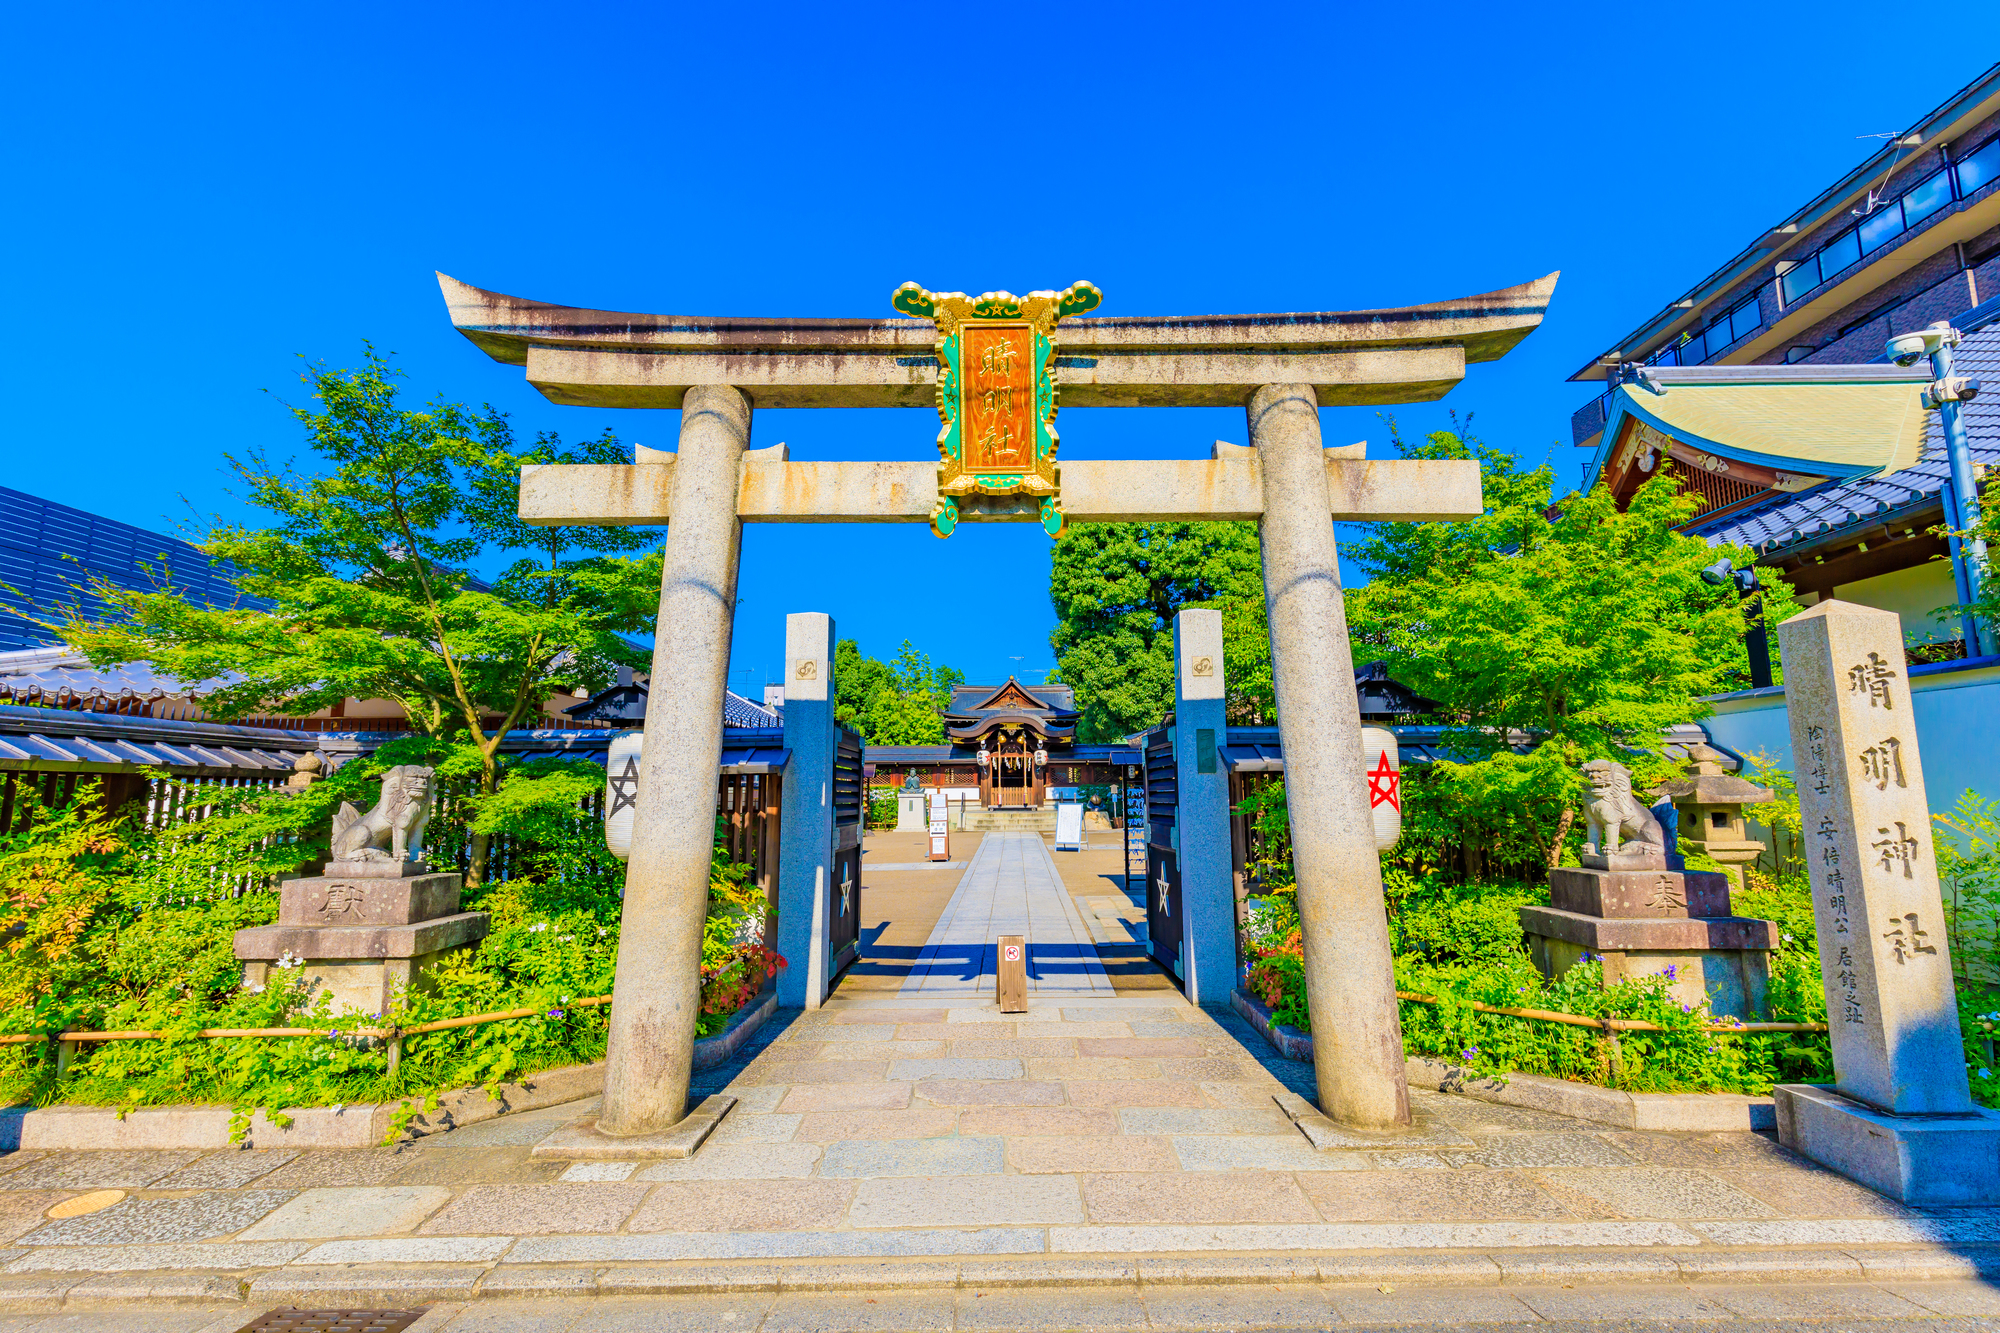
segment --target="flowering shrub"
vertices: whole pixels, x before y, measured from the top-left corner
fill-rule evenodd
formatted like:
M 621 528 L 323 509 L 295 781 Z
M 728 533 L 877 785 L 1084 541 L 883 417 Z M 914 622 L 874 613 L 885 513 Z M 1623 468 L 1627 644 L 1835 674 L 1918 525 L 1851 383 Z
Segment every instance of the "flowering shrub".
M 248 789 L 222 794 L 223 814 L 202 823 L 149 832 L 97 808 L 95 784 L 80 784 L 75 802 L 56 810 L 36 810 L 27 830 L 0 836 L 0 1021 L 8 1033 L 139 1029 L 177 1034 L 164 1039 L 85 1044 L 59 1082 L 50 1042 L 0 1046 L 0 1093 L 10 1100 L 127 1106 L 195 1102 L 231 1104 L 242 1128 L 253 1110 L 409 1099 L 603 1057 L 608 1007 L 572 1003 L 610 993 L 618 950 L 623 868 L 605 849 L 600 821 L 578 808 L 577 793 L 602 788 L 602 768 L 573 761 L 542 762 L 516 771 L 481 818 L 515 840 L 513 877 L 465 892 L 464 909 L 490 913 L 491 932 L 478 946 L 449 955 L 427 971 L 425 989 L 401 996 L 379 1015 L 335 1011 L 325 994 L 309 1005 L 303 960 L 282 957 L 263 986 L 246 986 L 233 951 L 233 932 L 275 920 L 278 894 L 261 885 L 325 850 L 299 812 L 321 786 L 365 791 L 360 761 L 299 797 Z M 704 948 L 702 1032 L 719 1026 L 783 961 L 762 947 L 762 896 L 718 844 Z M 390 1027 L 528 1007 L 534 1016 L 405 1037 L 398 1070 L 391 1076 L 383 1042 L 351 1035 L 355 1027 Z M 300 1038 L 200 1038 L 201 1028 L 306 1027 L 326 1035 Z M 231 891 L 246 875 L 257 888 Z

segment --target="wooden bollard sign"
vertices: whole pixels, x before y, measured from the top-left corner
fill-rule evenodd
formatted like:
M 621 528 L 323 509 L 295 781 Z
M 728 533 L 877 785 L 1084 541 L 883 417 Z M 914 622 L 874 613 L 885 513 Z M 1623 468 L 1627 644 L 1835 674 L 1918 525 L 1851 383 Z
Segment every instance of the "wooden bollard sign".
M 1026 963 L 1027 947 L 1023 935 L 1004 935 L 998 938 L 997 955 L 997 987 L 1000 1012 L 1006 1013 L 1021 1013 L 1027 1011 L 1026 992 Z

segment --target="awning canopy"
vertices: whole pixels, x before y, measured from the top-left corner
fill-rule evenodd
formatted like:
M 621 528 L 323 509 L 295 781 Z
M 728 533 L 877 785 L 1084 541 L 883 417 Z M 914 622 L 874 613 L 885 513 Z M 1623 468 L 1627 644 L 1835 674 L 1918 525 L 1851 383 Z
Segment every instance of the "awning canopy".
M 1811 367 L 1788 380 L 1786 367 L 1687 368 L 1652 372 L 1656 388 L 1624 383 L 1614 390 L 1592 475 L 1601 477 L 1623 498 L 1655 472 L 1663 455 L 1673 459 L 1685 473 L 1739 484 L 1743 495 L 1803 492 L 1829 481 L 1892 473 L 1911 467 L 1923 454 L 1928 415 L 1920 400 L 1929 373 L 1887 365 Z
M 783 771 L 789 760 L 790 751 L 785 748 L 758 745 L 736 746 L 725 743 L 718 767 L 719 773 L 740 775 L 777 773 Z

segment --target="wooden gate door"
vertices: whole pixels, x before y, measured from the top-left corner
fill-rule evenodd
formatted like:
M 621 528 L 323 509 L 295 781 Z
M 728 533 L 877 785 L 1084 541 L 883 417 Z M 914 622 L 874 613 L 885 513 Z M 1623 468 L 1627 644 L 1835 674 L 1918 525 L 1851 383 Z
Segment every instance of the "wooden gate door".
M 1184 908 L 1178 859 L 1173 843 L 1177 812 L 1177 779 L 1173 750 L 1164 726 L 1148 734 L 1145 743 L 1145 810 L 1147 818 L 1146 889 L 1149 955 L 1185 988 L 1183 964 Z
M 838 732 L 833 776 L 834 850 L 830 868 L 829 905 L 831 977 L 853 961 L 858 952 L 861 882 L 861 827 L 867 801 L 862 763 L 863 749 L 859 735 L 843 728 Z

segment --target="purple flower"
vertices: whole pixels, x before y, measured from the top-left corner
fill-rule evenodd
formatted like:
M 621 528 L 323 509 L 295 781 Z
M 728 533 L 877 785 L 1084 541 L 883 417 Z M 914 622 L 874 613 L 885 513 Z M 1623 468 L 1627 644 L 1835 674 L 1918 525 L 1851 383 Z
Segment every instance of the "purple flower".
M 1461 1057 L 1463 1060 L 1470 1061 L 1476 1058 L 1480 1054 L 1479 1049 L 1475 1046 L 1470 1046 L 1461 1051 Z
M 1681 1007 L 1684 1013 L 1692 1013 L 1692 1006 L 1687 1004 L 1682 1004 Z
M 564 1013 L 563 1009 L 550 1009 L 547 1014 L 548 1018 L 559 1019 L 563 1017 Z
M 1677 965 L 1669 964 L 1665 969 L 1663 974 L 1668 981 L 1677 981 Z

